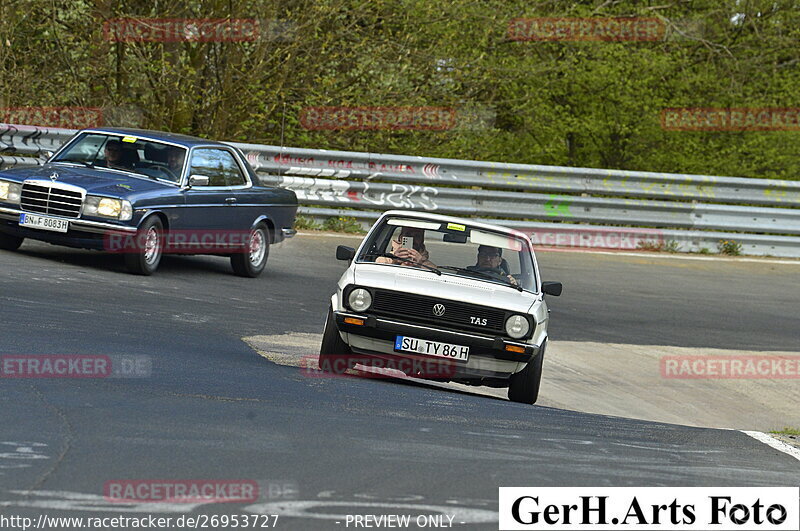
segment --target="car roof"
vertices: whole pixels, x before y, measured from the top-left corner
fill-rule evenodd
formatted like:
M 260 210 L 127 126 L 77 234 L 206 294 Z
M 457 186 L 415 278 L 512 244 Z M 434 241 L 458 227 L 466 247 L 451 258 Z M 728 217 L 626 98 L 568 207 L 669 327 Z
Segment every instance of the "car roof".
M 416 219 L 455 223 L 465 225 L 471 227 L 505 233 L 516 237 L 520 237 L 526 240 L 530 243 L 530 239 L 524 232 L 499 225 L 486 223 L 471 219 L 444 215 L 418 211 L 406 210 L 392 210 L 384 212 L 382 217 L 389 216 L 399 216 L 416 218 Z
M 199 145 L 218 145 L 222 147 L 230 147 L 223 143 L 192 136 L 168 132 L 127 128 L 100 127 L 82 130 L 81 132 L 89 132 L 106 133 L 127 136 L 134 136 L 140 139 L 169 142 L 189 148 Z

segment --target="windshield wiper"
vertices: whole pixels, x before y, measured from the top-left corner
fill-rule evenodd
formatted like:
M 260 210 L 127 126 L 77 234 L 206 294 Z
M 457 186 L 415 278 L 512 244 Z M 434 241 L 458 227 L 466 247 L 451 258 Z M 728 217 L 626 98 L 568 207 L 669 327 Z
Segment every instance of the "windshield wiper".
M 89 168 L 93 168 L 96 166 L 95 165 L 94 161 L 90 162 L 83 160 L 61 159 L 53 161 L 55 163 L 66 163 L 81 164 Z
M 410 263 L 421 266 L 425 268 L 430 270 L 438 275 L 442 274 L 440 270 L 436 267 L 432 266 L 409 259 L 399 257 L 391 253 L 369 253 L 364 255 L 364 257 L 370 256 L 381 257 L 386 257 L 392 259 Z
M 132 173 L 150 178 L 151 180 L 155 180 L 158 181 L 159 179 L 155 176 L 132 169 L 133 170 L 126 170 L 124 171 L 129 171 Z
M 116 171 L 123 172 L 127 173 L 141 176 L 146 177 L 152 180 L 159 180 L 157 177 L 138 171 L 134 168 L 130 168 L 111 166 L 104 166 L 99 169 Z M 87 167 L 91 168 L 95 168 L 95 162 L 86 162 L 80 161 Z M 58 161 L 61 162 L 78 162 L 76 161 Z
M 439 266 L 439 269 L 450 270 L 480 276 L 489 280 L 498 281 L 502 281 L 504 284 L 514 288 L 521 292 L 524 290 L 520 285 L 512 283 L 509 279 L 496 275 L 482 271 L 454 266 Z

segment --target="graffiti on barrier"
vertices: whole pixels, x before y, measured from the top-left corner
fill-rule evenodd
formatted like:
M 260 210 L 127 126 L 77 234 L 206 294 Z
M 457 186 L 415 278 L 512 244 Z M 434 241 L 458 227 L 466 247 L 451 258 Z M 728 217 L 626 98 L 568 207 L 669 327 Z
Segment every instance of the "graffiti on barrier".
M 390 206 L 396 208 L 405 208 L 414 209 L 421 208 L 429 211 L 437 209 L 437 204 L 434 200 L 438 193 L 438 190 L 434 188 L 425 186 L 398 184 L 392 184 L 390 192 L 371 190 L 369 183 L 363 183 L 364 188 L 361 194 L 361 198 L 364 202 L 379 206 Z
M 339 203 L 350 203 L 354 202 L 382 207 L 434 210 L 438 207 L 435 199 L 439 191 L 433 187 L 405 184 L 380 184 L 376 185 L 365 182 L 355 182 L 287 176 L 283 176 L 280 185 L 295 192 L 299 202 L 322 204 Z
M 544 205 L 546 216 L 556 216 L 571 217 L 572 215 L 569 209 L 570 207 L 571 201 L 560 198 L 555 195 L 551 195 L 549 200 Z

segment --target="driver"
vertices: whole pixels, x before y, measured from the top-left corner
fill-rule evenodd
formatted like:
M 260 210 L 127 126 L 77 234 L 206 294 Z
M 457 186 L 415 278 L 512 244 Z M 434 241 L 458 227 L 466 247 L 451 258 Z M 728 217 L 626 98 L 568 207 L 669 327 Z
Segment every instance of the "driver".
M 397 240 L 391 240 L 391 254 L 406 260 L 398 260 L 387 257 L 377 257 L 376 263 L 388 263 L 397 265 L 414 266 L 414 263 L 422 264 L 431 267 L 437 267 L 429 259 L 429 254 L 425 246 L 424 241 L 425 232 L 424 229 L 403 226 L 401 229 Z M 413 244 L 411 248 L 403 247 L 401 242 L 405 236 L 413 239 Z M 415 262 L 413 263 L 408 260 Z
M 502 248 L 484 245 L 479 245 L 476 265 L 466 267 L 467 270 L 495 274 L 500 279 L 505 279 L 515 286 L 518 285 L 517 281 L 503 266 L 505 261 L 502 257 Z
M 117 140 L 109 140 L 105 145 L 104 150 L 105 162 L 105 166 L 109 168 L 127 170 L 132 170 L 132 165 L 125 160 L 122 143 Z

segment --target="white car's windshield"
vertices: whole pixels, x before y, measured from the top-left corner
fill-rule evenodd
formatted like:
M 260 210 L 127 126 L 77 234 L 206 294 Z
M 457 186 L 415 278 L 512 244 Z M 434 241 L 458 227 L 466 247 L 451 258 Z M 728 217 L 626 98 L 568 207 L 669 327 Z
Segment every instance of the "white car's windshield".
M 106 168 L 136 173 L 157 179 L 162 179 L 176 183 L 180 182 L 186 158 L 187 149 L 149 140 L 98 133 L 83 133 L 70 145 L 56 156 L 52 162 L 80 163 L 89 167 Z
M 370 236 L 357 260 L 361 262 L 372 262 L 395 266 L 421 268 L 447 275 L 452 275 L 501 284 L 536 292 L 536 277 L 530 250 L 526 241 L 512 235 L 489 231 L 460 224 L 399 218 L 387 218 Z

